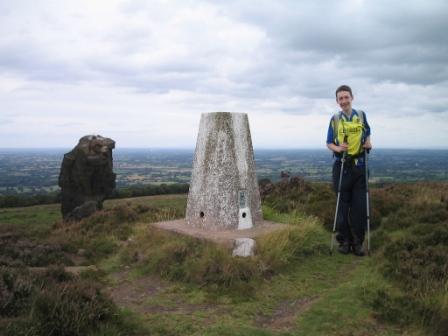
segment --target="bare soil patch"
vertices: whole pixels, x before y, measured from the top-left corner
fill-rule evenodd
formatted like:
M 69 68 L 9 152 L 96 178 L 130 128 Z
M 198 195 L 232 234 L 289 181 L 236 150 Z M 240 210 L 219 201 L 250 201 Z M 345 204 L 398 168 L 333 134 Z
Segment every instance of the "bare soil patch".
M 256 320 L 256 325 L 261 328 L 265 329 L 276 330 L 287 330 L 292 329 L 295 325 L 295 321 L 298 316 L 304 312 L 311 308 L 314 303 L 319 300 L 320 296 L 313 296 L 300 299 L 292 300 L 285 300 L 280 303 L 275 310 L 272 315 L 268 316 L 259 316 Z
M 107 291 L 117 305 L 121 307 L 125 307 L 142 314 L 165 313 L 190 314 L 201 311 L 207 311 L 214 312 L 218 306 L 213 304 L 192 304 L 186 303 L 179 299 L 179 300 L 166 306 L 149 304 L 148 299 L 157 295 L 167 289 L 170 286 L 157 276 L 151 275 L 143 276 L 137 279 L 129 279 L 129 271 L 114 273 L 113 278 L 117 283 L 113 286 L 107 289 Z
M 129 279 L 129 271 L 124 271 L 113 274 L 113 279 L 118 283 L 115 285 L 107 289 L 108 293 L 117 305 L 142 313 L 146 312 L 145 305 L 145 300 L 153 296 L 154 296 L 167 287 L 161 280 L 154 276 L 150 275 L 135 279 Z

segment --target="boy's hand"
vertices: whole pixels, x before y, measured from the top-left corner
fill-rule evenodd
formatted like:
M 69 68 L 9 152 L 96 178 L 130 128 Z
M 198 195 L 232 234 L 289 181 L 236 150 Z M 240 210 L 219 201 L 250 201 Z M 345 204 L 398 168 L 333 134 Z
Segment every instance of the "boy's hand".
M 337 150 L 339 154 L 340 153 L 344 152 L 348 150 L 348 144 L 346 143 L 342 143 L 341 145 L 337 146 Z

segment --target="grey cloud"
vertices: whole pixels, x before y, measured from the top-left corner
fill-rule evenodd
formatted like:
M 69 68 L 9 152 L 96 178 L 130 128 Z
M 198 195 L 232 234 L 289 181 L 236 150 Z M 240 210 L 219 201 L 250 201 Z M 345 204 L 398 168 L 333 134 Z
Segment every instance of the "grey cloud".
M 55 59 L 45 54 L 40 47 L 29 41 L 19 41 L 8 44 L 0 45 L 0 71 L 7 73 L 18 73 L 32 80 L 70 82 L 76 82 L 82 80 L 85 76 L 82 69 L 76 64 L 71 63 L 67 61 Z
M 429 102 L 425 105 L 425 109 L 430 112 L 440 114 L 444 113 L 448 114 L 448 98 L 446 97 L 439 97 L 439 100 L 435 101 L 431 101 Z M 448 90 L 448 84 L 447 82 L 445 88 L 446 86 L 447 92 Z
M 66 128 L 70 128 L 75 127 L 84 126 L 84 124 L 79 122 L 66 122 L 62 123 L 56 124 L 57 127 Z
M 123 62 L 109 63 L 111 62 L 102 62 L 92 59 L 89 63 L 89 69 L 96 72 L 98 77 L 115 85 L 131 88 L 138 92 L 154 92 L 163 93 L 172 90 L 191 90 L 199 86 L 202 80 L 204 82 L 208 75 L 206 67 L 194 62 L 182 61 L 170 62 L 153 66 L 134 67 L 128 66 Z
M 410 116 L 432 113 L 445 123 L 447 111 L 448 73 L 446 58 L 448 51 L 448 2 L 436 0 L 426 1 L 359 1 L 360 7 L 352 12 L 346 1 L 287 0 L 283 1 L 261 0 L 256 3 L 238 0 L 218 1 L 189 0 L 176 2 L 135 0 L 120 2 L 118 10 L 112 2 L 104 12 L 112 15 L 103 18 L 88 10 L 94 9 L 73 5 L 66 11 L 45 0 L 36 4 L 22 0 L 7 3 L 0 1 L 0 75 L 6 78 L 6 94 L 16 118 L 21 109 L 36 116 L 40 104 L 49 114 L 66 104 L 94 113 L 111 107 L 120 110 L 127 102 L 144 111 L 144 116 L 163 112 L 163 105 L 175 112 L 213 110 L 221 105 L 257 112 L 307 115 L 327 112 L 328 108 L 337 108 L 334 98 L 334 89 L 341 84 L 351 84 L 355 93 L 355 106 L 365 109 L 371 117 Z M 56 120 L 63 133 L 81 126 L 61 119 Z M 138 97 L 135 93 L 168 93 L 173 90 L 184 92 L 163 97 Z M 117 95 L 118 107 L 113 103 L 115 98 L 95 100 L 95 92 L 88 89 L 95 86 L 101 96 Z M 137 105 L 139 101 L 151 102 L 153 98 L 161 111 L 149 111 L 150 107 Z M 33 89 L 30 94 L 8 94 L 9 87 L 19 90 Z M 215 25 L 203 15 L 219 15 L 215 19 L 222 24 Z M 4 118 L 2 113 L 0 124 L 19 119 Z M 242 38 L 238 36 L 233 27 L 242 27 Z M 73 84 L 53 86 L 53 82 Z M 73 46 L 66 42 L 73 38 Z M 246 40 L 253 35 L 254 41 Z
M 1 117 L 0 120 L 0 125 L 2 126 L 13 123 L 15 121 L 11 118 L 7 118 Z
M 293 1 L 289 2 L 263 3 L 255 9 L 235 1 L 240 6 L 239 11 L 233 12 L 229 9 L 226 13 L 239 17 L 263 28 L 276 46 L 278 62 L 285 61 L 291 65 L 294 61 L 285 59 L 284 54 L 291 54 L 291 50 L 311 57 L 303 58 L 298 55 L 296 62 L 305 63 L 311 67 L 329 59 L 338 59 L 341 67 L 349 66 L 356 69 L 356 74 L 361 74 L 375 81 L 392 81 L 408 83 L 435 84 L 444 81 L 447 75 L 447 67 L 445 59 L 448 52 L 448 3 L 441 1 L 426 3 L 417 1 L 389 3 L 385 1 L 365 2 L 363 7 L 351 14 L 344 13 L 348 6 L 341 1 L 335 2 Z M 403 64 L 413 66 L 409 71 Z M 380 72 L 380 77 L 377 69 L 388 69 Z M 264 3 L 270 9 L 265 11 Z
M 214 2 L 203 2 L 218 6 L 221 14 L 257 27 L 266 33 L 267 38 L 257 51 L 259 56 L 252 60 L 252 66 L 238 73 L 232 72 L 221 74 L 213 64 L 220 50 L 206 54 L 197 49 L 191 54 L 195 59 L 168 59 L 158 64 L 148 65 L 131 65 L 129 55 L 145 51 L 145 46 L 150 45 L 156 31 L 151 31 L 144 27 L 133 27 L 121 26 L 114 30 L 106 32 L 103 38 L 115 45 L 114 53 L 105 59 L 97 59 L 93 56 L 85 58 L 55 59 L 53 55 L 46 54 L 42 47 L 28 40 L 0 46 L 0 68 L 21 73 L 34 80 L 73 82 L 96 80 L 118 86 L 129 86 L 140 92 L 165 92 L 171 89 L 225 94 L 249 98 L 300 95 L 311 98 L 324 98 L 334 83 L 360 77 L 372 82 L 391 82 L 426 85 L 435 85 L 446 80 L 448 73 L 445 57 L 448 53 L 447 15 L 448 5 L 442 1 L 436 1 L 426 4 L 416 1 L 401 3 L 390 3 L 385 1 L 363 2 L 364 6 L 352 14 L 345 12 L 347 6 L 342 2 L 323 2 L 310 1 L 262 1 L 256 6 L 244 1 Z M 160 10 L 165 16 L 170 10 L 169 6 L 141 1 L 129 1 L 121 5 L 124 15 L 131 19 L 133 15 L 146 15 L 149 20 L 152 12 Z M 221 85 L 223 79 L 228 85 Z
M 371 64 L 370 67 L 359 67 L 353 71 L 355 75 L 363 76 L 370 79 L 374 82 L 383 82 L 402 83 L 424 85 L 440 85 L 448 79 L 448 69 L 445 67 L 436 65 L 418 64 L 397 64 L 393 65 L 385 63 L 377 62 Z

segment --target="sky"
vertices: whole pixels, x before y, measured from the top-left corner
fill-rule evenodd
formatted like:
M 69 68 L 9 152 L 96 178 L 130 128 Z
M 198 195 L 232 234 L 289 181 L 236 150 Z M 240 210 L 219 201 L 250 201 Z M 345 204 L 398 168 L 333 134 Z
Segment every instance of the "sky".
M 254 148 L 325 148 L 326 134 L 331 116 L 339 110 L 333 93 L 340 84 L 351 85 L 354 95 L 353 107 L 364 110 L 372 130 L 372 145 L 379 148 L 448 148 L 448 1 L 442 0 L 320 0 L 250 1 L 130 0 L 126 1 L 0 0 L 0 147 L 74 147 L 83 135 L 97 134 L 114 139 L 118 147 L 169 148 L 195 148 L 201 113 L 221 111 L 248 113 Z

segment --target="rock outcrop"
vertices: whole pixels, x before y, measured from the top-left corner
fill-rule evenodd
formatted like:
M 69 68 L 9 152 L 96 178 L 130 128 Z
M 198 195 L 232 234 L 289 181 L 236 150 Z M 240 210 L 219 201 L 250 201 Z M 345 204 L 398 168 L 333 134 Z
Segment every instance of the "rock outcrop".
M 111 139 L 103 137 L 99 135 L 89 135 L 81 138 L 77 146 L 71 151 L 65 154 L 61 167 L 59 178 L 59 185 L 61 188 L 61 209 L 64 220 L 79 220 L 89 216 L 99 209 L 102 209 L 103 202 L 108 195 L 110 195 L 115 187 L 115 182 L 116 174 L 113 173 L 113 165 L 112 150 L 115 146 L 115 142 Z

